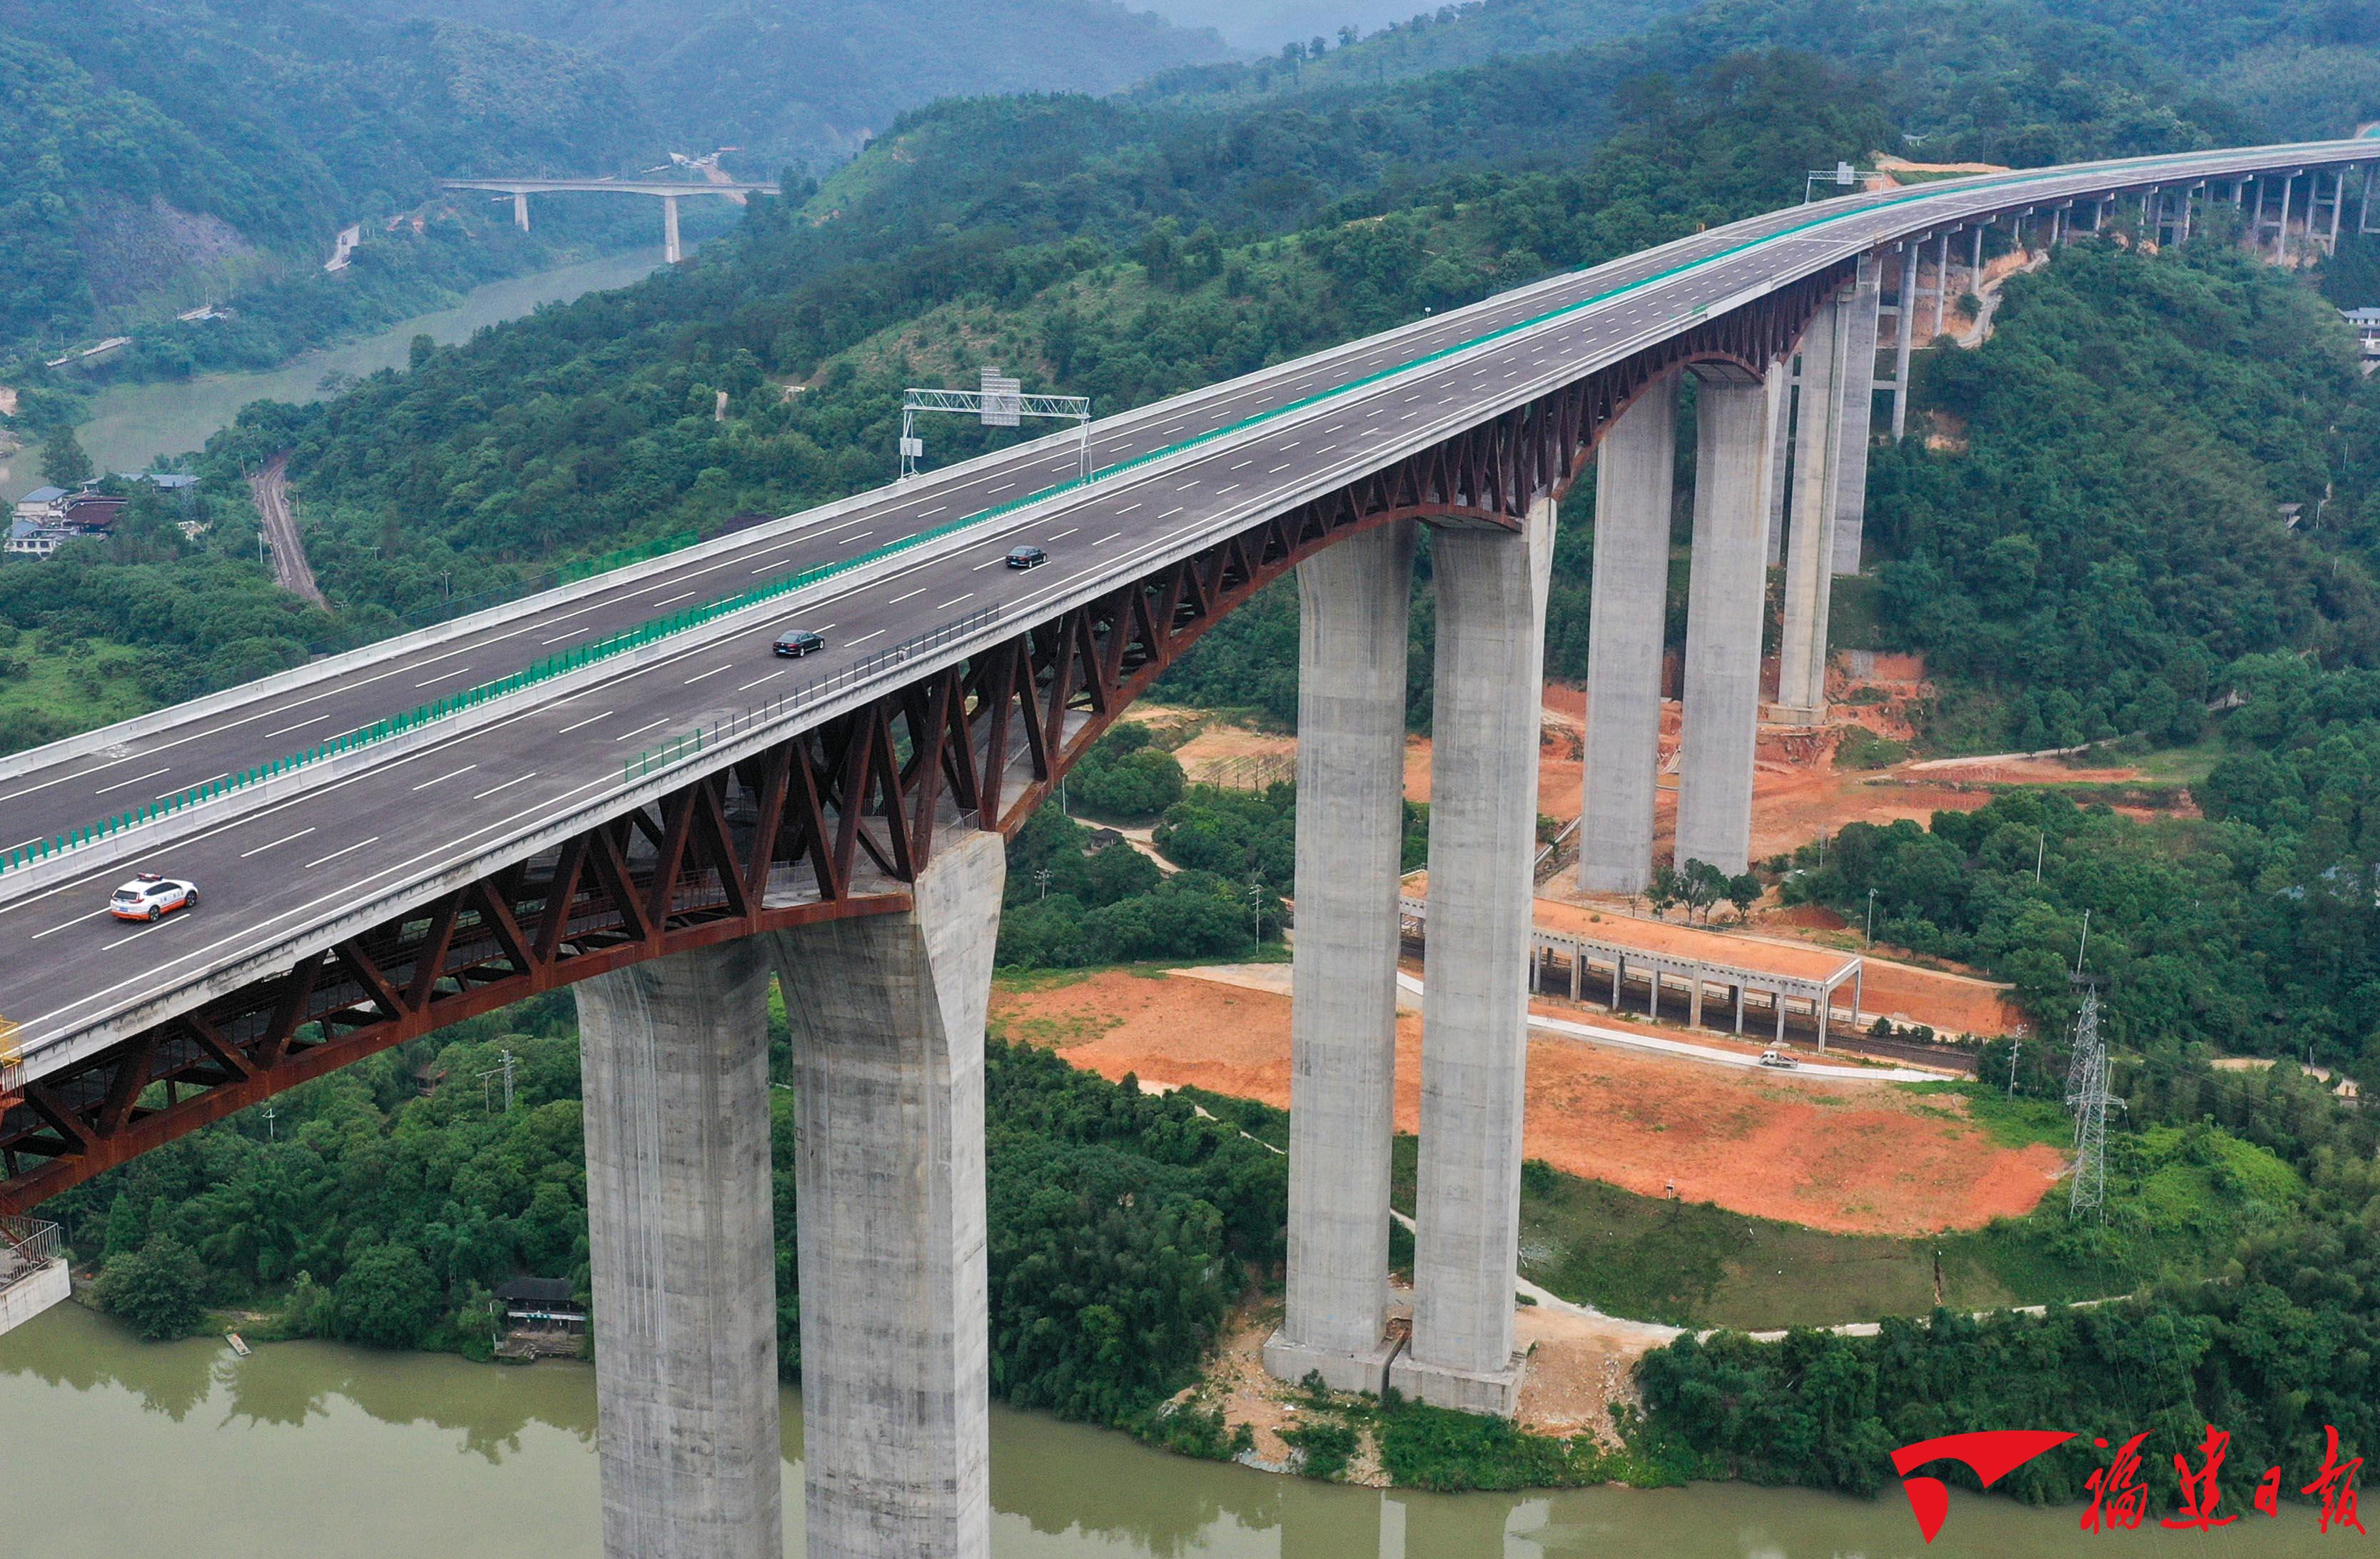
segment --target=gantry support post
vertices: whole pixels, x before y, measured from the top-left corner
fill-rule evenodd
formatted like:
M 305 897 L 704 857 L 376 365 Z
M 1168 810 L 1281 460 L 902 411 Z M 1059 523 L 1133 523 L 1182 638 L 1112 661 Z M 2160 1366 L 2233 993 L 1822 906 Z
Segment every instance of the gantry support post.
M 1779 691 L 1773 717 L 1783 724 L 1823 725 L 1834 522 L 1837 515 L 1842 383 L 1853 295 L 1849 289 L 1818 309 L 1802 342 L 1801 414 L 1797 419 L 1792 522 L 1787 537 L 1786 579 Z
M 988 1559 L 990 1545 L 987 1263 L 983 1117 L 985 1020 L 1005 871 L 1005 846 L 998 834 L 978 832 L 940 841 L 914 886 L 912 911 L 820 922 L 772 937 L 792 1032 L 798 1111 L 797 1182 L 808 1556 L 811 1559 Z
M 1831 556 L 1831 571 L 1838 576 L 1858 574 L 1861 566 L 1867 465 L 1873 428 L 1875 367 L 1876 359 L 1882 267 L 1878 255 L 1861 256 L 1846 321 L 1850 336 L 1844 346 L 1838 388 L 1839 420 L 1837 501 Z
M 1437 1406 L 1510 1415 L 1517 1409 L 1521 1361 L 1513 1354 L 1513 1282 L 1516 1269 L 1526 1026 L 1525 960 L 1531 939 L 1544 615 L 1557 509 L 1549 498 L 1532 505 L 1524 532 L 1442 530 L 1432 541 L 1438 600 L 1429 890 L 1431 943 L 1426 990 L 1413 1343 L 1390 1366 L 1390 1383 L 1405 1395 Z
M 580 1018 L 604 1549 L 607 1559 L 782 1559 L 781 1455 L 767 1046 L 767 994 L 771 974 L 766 947 L 747 939 L 654 959 L 585 980 L 574 987 Z
M 1761 630 L 1766 579 L 1755 541 L 1765 511 L 1771 404 L 1783 371 L 1773 367 L 1766 382 L 1745 378 L 1741 370 L 1705 370 L 1698 388 L 1694 515 L 1684 671 L 1682 747 L 1676 834 L 1676 861 L 1703 860 L 1733 877 L 1748 870 L 1753 773 L 1758 723 Z
M 1268 1370 L 1293 1382 L 1317 1370 L 1334 1390 L 1382 1392 L 1395 1345 L 1385 1341 L 1395 1070 L 1396 990 L 1409 613 L 1415 528 L 1409 520 L 1363 532 L 1315 555 L 1296 569 L 1301 607 L 1296 844 L 1297 921 L 1293 982 L 1287 1301 L 1282 1324 L 1263 1349 Z
M 1607 432 L 1598 447 L 1579 871 L 1579 884 L 1585 892 L 1634 894 L 1651 882 L 1660 722 L 1661 681 L 1675 458 L 1678 376 L 1672 374 L 1646 387 Z

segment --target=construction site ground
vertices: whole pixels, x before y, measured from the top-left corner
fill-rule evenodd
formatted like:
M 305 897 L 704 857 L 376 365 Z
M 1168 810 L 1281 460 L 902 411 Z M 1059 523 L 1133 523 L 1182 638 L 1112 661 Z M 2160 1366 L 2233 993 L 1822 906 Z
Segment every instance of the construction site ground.
M 1815 730 L 1764 725 L 1758 745 L 1753 801 L 1752 854 L 1755 861 L 1784 856 L 1853 823 L 1928 822 L 1936 811 L 1977 810 L 2009 786 L 2094 786 L 2147 798 L 2117 809 L 2136 816 L 2195 814 L 2185 795 L 2131 766 L 2080 761 L 2087 754 L 2006 753 L 1951 759 L 1907 759 L 1877 768 L 1838 766 L 1838 748 L 1857 731 L 1905 746 L 1913 740 L 1916 708 L 1934 695 L 1917 656 L 1839 652 L 1829 675 L 1830 726 Z M 1887 944 L 1865 950 L 1861 932 L 1820 906 L 1779 906 L 1773 894 L 1739 926 L 1730 908 L 1718 912 L 1729 954 L 1752 967 L 1792 973 L 1803 960 L 1793 944 L 1868 956 L 1861 1003 L 1863 1026 L 1880 1015 L 1899 1025 L 1925 1025 L 1944 1035 L 2006 1035 L 2022 1020 L 2001 985 L 1973 971 L 1920 960 Z M 1177 758 L 1193 782 L 1246 785 L 1289 780 L 1294 774 L 1295 737 L 1234 724 L 1206 711 L 1143 704 L 1134 715 L 1172 735 Z M 1586 700 L 1582 688 L 1549 681 L 1544 692 L 1538 810 L 1560 823 L 1572 823 L 1581 810 Z M 1571 873 L 1557 870 L 1540 885 L 1539 923 L 1654 949 L 1675 947 L 1680 923 L 1653 920 L 1639 902 L 1579 895 Z M 1671 851 L 1682 708 L 1673 698 L 1663 705 L 1656 826 L 1657 859 Z M 1429 799 L 1431 743 L 1416 736 L 1407 741 L 1405 791 L 1416 802 Z
M 1833 1233 L 1900 1236 L 1981 1226 L 1994 1217 L 2029 1212 L 2062 1170 L 2062 1155 L 2046 1145 L 2009 1148 L 1963 1116 L 1962 1100 L 1890 1087 L 1803 1082 L 1783 1074 L 1741 1073 L 1540 1034 L 1530 1042 L 1524 1151 L 1570 1175 L 1608 1182 L 1640 1196 L 1675 1198 Z M 1200 978 L 1196 971 L 1106 970 L 1071 980 L 1046 976 L 1001 982 L 993 996 L 992 1027 L 1005 1038 L 1053 1047 L 1074 1064 L 1118 1080 L 1129 1073 L 1152 1085 L 1189 1085 L 1286 1108 L 1290 1102 L 1290 1002 L 1284 993 Z M 1398 1019 L 1398 1129 L 1414 1133 L 1419 1127 L 1421 1017 L 1408 1011 Z

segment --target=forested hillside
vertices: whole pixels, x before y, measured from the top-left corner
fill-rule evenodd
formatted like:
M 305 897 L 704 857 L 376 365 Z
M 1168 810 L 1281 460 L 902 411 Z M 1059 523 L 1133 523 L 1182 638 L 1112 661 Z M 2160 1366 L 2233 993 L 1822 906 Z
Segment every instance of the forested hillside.
M 10 148 L 0 179 L 0 356 L 28 343 L 68 343 L 138 319 L 143 306 L 215 300 L 289 269 L 318 273 L 340 225 L 387 218 L 421 203 L 433 176 L 514 169 L 605 171 L 651 134 L 622 78 L 581 55 L 531 40 L 455 24 L 362 26 L 330 9 L 273 0 L 0 0 L 0 135 Z
M 1768 46 L 1808 49 L 1873 79 L 1911 147 L 1927 157 L 2026 163 L 2180 143 L 2170 138 L 2205 132 L 2219 140 L 2303 139 L 2380 115 L 2380 13 L 2370 0 L 2091 0 L 2050 6 L 2032 0 L 1707 0 L 1699 6 L 1645 0 L 1609 6 L 1569 0 L 1477 0 L 1429 10 L 1363 38 L 1317 51 L 1311 43 L 1257 63 L 1196 67 L 1156 79 L 1147 93 L 1196 99 L 1295 96 L 1319 106 L 1350 100 L 1395 81 L 1467 64 L 1567 49 L 1598 61 L 1616 84 L 1688 70 L 1723 52 Z
M 388 18 L 437 18 L 525 33 L 571 46 L 614 66 L 632 81 L 654 121 L 688 153 L 728 143 L 771 172 L 788 160 L 821 172 L 854 153 L 900 113 L 942 97 L 1038 91 L 1110 92 L 1166 68 L 1224 56 L 1223 44 L 1210 31 L 1171 26 L 1145 7 L 1106 0 L 366 0 L 362 9 Z

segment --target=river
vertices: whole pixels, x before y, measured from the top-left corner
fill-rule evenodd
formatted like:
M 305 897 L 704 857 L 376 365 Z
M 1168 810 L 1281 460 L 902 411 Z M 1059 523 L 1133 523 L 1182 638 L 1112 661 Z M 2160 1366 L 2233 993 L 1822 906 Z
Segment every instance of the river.
M 261 397 L 298 402 L 319 398 L 323 377 L 334 372 L 355 377 L 407 363 L 412 336 L 425 333 L 443 345 L 459 342 L 481 327 L 523 316 L 545 302 L 565 301 L 592 291 L 626 286 L 661 265 L 661 250 L 657 247 L 585 261 L 474 287 L 455 306 L 399 323 L 375 335 L 305 353 L 275 369 L 257 371 L 205 373 L 180 381 L 164 381 L 111 387 L 93 397 L 91 419 L 77 429 L 78 437 L 100 469 L 143 469 L 159 455 L 172 456 L 198 448 L 248 404 Z M 11 501 L 38 484 L 38 444 L 0 464 L 0 499 Z
M 556 1360 L 519 1369 L 311 1343 L 261 1345 L 245 1360 L 214 1337 L 153 1346 L 73 1303 L 0 1338 L 0 1456 L 14 1490 L 7 1552 L 74 1559 L 172 1553 L 178 1559 L 372 1559 L 401 1553 L 455 1559 L 597 1559 L 601 1549 L 591 1369 Z M 2311 1513 L 2291 1507 L 2278 1522 L 2253 1516 L 2215 1537 L 2151 1530 L 2083 1539 L 2072 1512 L 1955 1495 L 1944 1532 L 1926 1549 L 1896 1493 L 1873 1502 L 1717 1483 L 1659 1492 L 1605 1488 L 1535 1496 L 1415 1494 L 1345 1488 L 1172 1456 L 1108 1432 L 996 1408 L 992 1423 L 993 1553 L 1000 1559 L 2049 1559 L 2062 1555 L 2204 1552 L 2279 1559 L 2362 1550 L 2355 1533 L 2319 1537 Z M 801 1554 L 799 1396 L 785 1394 L 786 1553 Z

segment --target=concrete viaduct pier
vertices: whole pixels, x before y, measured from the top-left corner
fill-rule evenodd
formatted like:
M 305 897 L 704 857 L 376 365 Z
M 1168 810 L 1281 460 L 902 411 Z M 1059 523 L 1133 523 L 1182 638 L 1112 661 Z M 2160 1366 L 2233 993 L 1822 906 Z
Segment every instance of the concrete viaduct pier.
M 740 938 L 598 974 L 576 986 L 582 1032 L 604 1541 L 607 1559 L 780 1559 L 783 1550 L 766 1003 L 771 979 L 782 985 L 792 1030 L 798 1102 L 797 1200 L 807 1483 L 806 1543 L 810 1559 L 982 1559 L 990 1551 L 987 1285 L 983 1114 L 985 1022 L 1006 855 L 1000 836 L 977 831 L 943 847 L 916 883 L 911 909 Z

